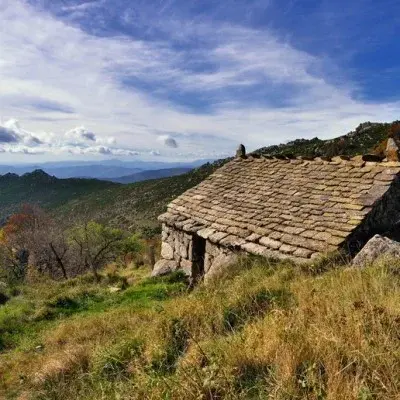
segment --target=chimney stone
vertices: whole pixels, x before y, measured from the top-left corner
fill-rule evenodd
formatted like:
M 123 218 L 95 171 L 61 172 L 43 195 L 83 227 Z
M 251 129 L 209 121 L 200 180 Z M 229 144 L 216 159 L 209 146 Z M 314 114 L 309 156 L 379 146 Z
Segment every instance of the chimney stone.
M 386 155 L 387 161 L 400 161 L 400 151 L 398 145 L 394 139 L 390 137 L 388 140 L 386 150 Z
M 236 158 L 246 158 L 246 150 L 244 145 L 242 144 L 240 144 L 236 152 Z

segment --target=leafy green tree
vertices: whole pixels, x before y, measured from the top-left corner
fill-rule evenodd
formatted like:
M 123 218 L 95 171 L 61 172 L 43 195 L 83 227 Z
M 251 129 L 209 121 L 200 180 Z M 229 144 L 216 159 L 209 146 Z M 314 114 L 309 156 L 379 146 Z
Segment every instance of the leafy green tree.
M 126 267 L 129 263 L 131 255 L 136 254 L 143 251 L 143 247 L 144 247 L 143 243 L 138 234 L 132 234 L 134 235 L 129 235 L 124 238 L 120 243 L 118 247 L 119 258 Z
M 77 262 L 80 266 L 82 270 L 91 270 L 97 282 L 100 279 L 98 271 L 109 263 L 122 257 L 124 260 L 128 253 L 137 252 L 140 248 L 139 239 L 136 235 L 128 236 L 123 230 L 108 227 L 93 221 L 76 226 L 69 231 L 69 239 L 71 246 L 75 248 L 72 252 L 77 258 Z

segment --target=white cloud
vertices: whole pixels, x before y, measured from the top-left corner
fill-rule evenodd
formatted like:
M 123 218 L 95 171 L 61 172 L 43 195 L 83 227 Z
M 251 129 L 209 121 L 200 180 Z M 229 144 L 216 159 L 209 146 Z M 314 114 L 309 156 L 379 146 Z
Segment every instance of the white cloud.
M 0 143 L 18 143 L 20 139 L 19 138 L 13 131 L 5 127 L 1 127 L 0 125 Z
M 236 26 L 211 23 L 181 23 L 172 18 L 168 21 L 163 20 L 157 28 L 163 30 L 163 39 L 150 43 L 126 37 L 94 37 L 39 10 L 20 0 L 2 0 L 0 8 L 0 112 L 5 119 L 18 118 L 31 131 L 22 133 L 17 129 L 13 129 L 23 140 L 22 145 L 49 153 L 96 154 L 111 155 L 135 153 L 137 148 L 141 154 L 162 150 L 163 157 L 177 158 L 173 142 L 159 141 L 158 137 L 174 132 L 178 138 L 181 157 L 192 155 L 233 154 L 238 143 L 244 142 L 250 150 L 259 147 L 301 137 L 332 137 L 346 132 L 365 120 L 389 121 L 396 118 L 400 110 L 400 102 L 367 103 L 355 98 L 353 83 L 344 81 L 341 85 L 331 83 L 325 70 L 325 61 L 299 50 L 280 40 L 272 32 L 252 30 Z M 186 67 L 191 55 L 171 46 L 170 39 L 185 41 L 193 39 L 208 45 L 193 50 L 192 59 L 218 66 L 206 72 L 201 68 L 191 70 Z M 211 108 L 206 113 L 196 113 L 186 107 L 184 97 L 179 106 L 162 93 L 178 95 L 189 93 L 194 100 L 202 99 Z M 277 89 L 277 95 L 271 95 L 271 104 L 250 95 L 253 88 L 263 88 L 266 97 Z M 71 126 L 89 125 L 92 131 L 74 131 L 68 142 L 64 134 L 53 132 L 70 132 Z M 95 7 L 98 2 L 89 2 L 63 10 L 73 12 Z M 132 81 L 150 83 L 156 89 L 148 91 L 134 85 L 126 86 Z M 251 91 L 245 98 L 232 94 L 231 88 Z M 284 105 L 274 105 L 276 98 L 285 100 Z M 218 142 L 204 137 L 218 137 Z M 282 86 L 287 87 L 287 94 L 281 91 Z M 9 142 L 6 149 L 12 148 Z
M 169 135 L 162 135 L 158 137 L 158 140 L 162 142 L 164 145 L 165 146 L 171 148 L 178 148 L 178 142 L 174 138 Z
M 80 143 L 90 141 L 96 142 L 96 135 L 92 132 L 88 131 L 85 127 L 81 126 L 73 129 L 67 132 L 66 133 L 66 137 L 72 140 L 73 141 Z
M 9 146 L 18 146 L 22 144 L 31 147 L 35 147 L 41 145 L 42 141 L 38 137 L 23 129 L 22 129 L 17 120 L 12 119 L 1 125 L 0 123 L 0 143 L 8 143 Z
M 71 6 L 65 6 L 61 7 L 62 11 L 74 12 L 77 11 L 85 11 L 89 9 L 99 7 L 104 2 L 100 1 L 89 1 L 91 2 L 86 2 L 79 4 Z
M 45 154 L 47 153 L 60 154 L 66 153 L 78 155 L 83 155 L 87 154 L 91 155 L 116 156 L 135 156 L 141 154 L 135 150 L 108 146 L 117 144 L 115 138 L 98 138 L 95 133 L 88 130 L 83 126 L 75 128 L 59 135 L 50 132 L 32 133 L 22 128 L 20 124 L 17 120 L 13 119 L 4 123 L 4 126 L 0 125 L 0 143 L 7 145 L 2 149 L 6 152 L 14 154 Z

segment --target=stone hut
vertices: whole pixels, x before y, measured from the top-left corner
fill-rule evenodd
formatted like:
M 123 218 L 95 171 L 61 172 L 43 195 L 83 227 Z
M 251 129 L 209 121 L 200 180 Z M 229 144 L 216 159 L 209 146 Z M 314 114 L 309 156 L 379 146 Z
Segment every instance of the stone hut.
M 351 256 L 355 255 L 373 235 L 389 231 L 400 219 L 400 186 L 399 182 L 400 162 L 382 161 L 374 156 L 358 156 L 354 158 L 336 157 L 332 159 L 290 159 L 283 157 L 262 157 L 246 156 L 244 147 L 240 147 L 235 159 L 226 164 L 201 183 L 177 198 L 169 204 L 167 212 L 158 218 L 163 223 L 161 260 L 154 266 L 153 275 L 158 275 L 181 269 L 196 280 L 213 276 L 223 265 L 227 265 L 241 252 L 302 262 L 313 260 L 322 254 L 338 250 L 344 251 Z

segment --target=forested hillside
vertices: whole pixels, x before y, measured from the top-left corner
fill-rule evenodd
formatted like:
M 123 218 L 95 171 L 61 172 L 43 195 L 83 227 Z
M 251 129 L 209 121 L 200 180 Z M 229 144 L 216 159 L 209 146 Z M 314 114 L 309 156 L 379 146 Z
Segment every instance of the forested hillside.
M 152 230 L 158 227 L 157 216 L 163 212 L 170 201 L 192 187 L 199 183 L 230 159 L 224 159 L 212 163 L 208 163 L 183 175 L 168 178 L 142 182 L 117 188 L 111 188 L 99 193 L 95 192 L 69 202 L 59 210 L 63 215 L 70 214 L 78 215 L 84 212 L 89 214 L 113 225 L 136 229 L 148 229 Z M 344 154 L 351 156 L 370 153 L 383 154 L 388 136 L 399 128 L 399 124 L 378 124 L 364 123 L 348 134 L 332 140 L 313 139 L 309 140 L 298 140 L 277 146 L 264 147 L 254 152 L 254 154 L 304 156 L 331 156 Z
M 143 230 L 150 233 L 158 228 L 157 216 L 163 212 L 170 201 L 188 189 L 198 184 L 230 159 L 225 159 L 209 163 L 181 175 L 139 182 L 123 186 L 104 181 L 75 179 L 59 180 L 46 174 L 40 170 L 20 177 L 10 174 L 0 177 L 0 217 L 4 217 L 15 211 L 21 203 L 28 202 L 38 204 L 53 211 L 54 215 L 64 218 L 79 219 L 95 219 L 124 229 Z M 282 145 L 265 147 L 256 150 L 253 154 L 299 156 L 315 157 L 316 156 L 353 155 L 372 153 L 383 156 L 387 138 L 400 132 L 400 123 L 398 121 L 391 123 L 362 123 L 352 132 L 331 140 L 323 140 L 316 138 L 310 140 L 300 139 Z
M 44 208 L 52 209 L 66 203 L 70 200 L 87 194 L 108 188 L 117 188 L 118 184 L 92 179 L 58 179 L 45 173 L 41 169 L 36 171 L 19 176 L 15 174 L 8 174 L 0 176 L 0 219 L 3 219 L 15 212 L 20 208 L 21 204 L 27 203 L 40 206 Z

